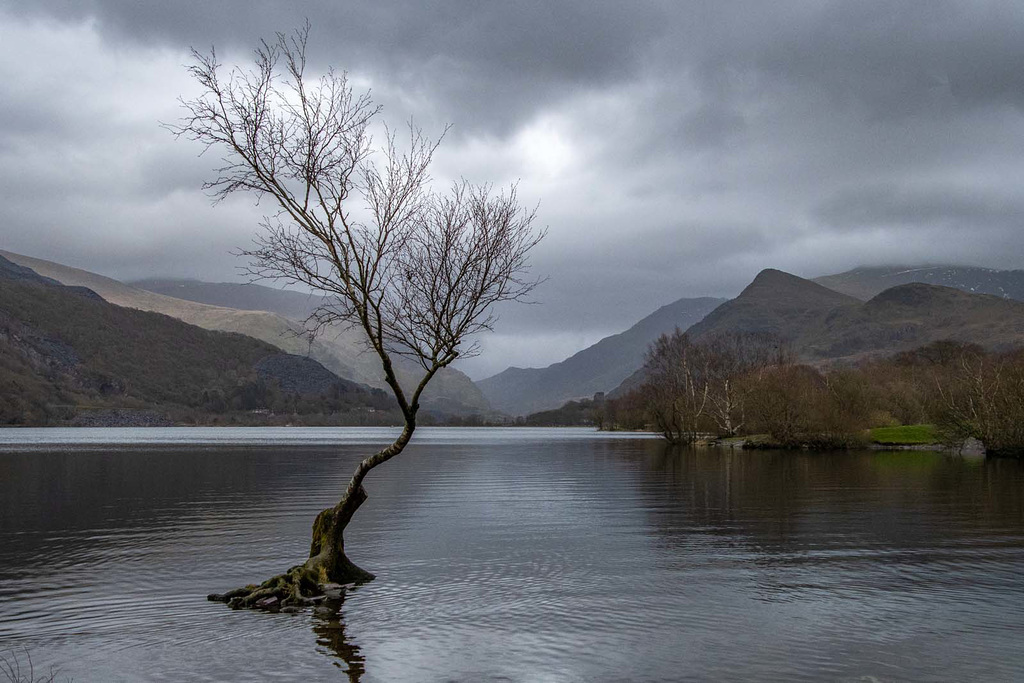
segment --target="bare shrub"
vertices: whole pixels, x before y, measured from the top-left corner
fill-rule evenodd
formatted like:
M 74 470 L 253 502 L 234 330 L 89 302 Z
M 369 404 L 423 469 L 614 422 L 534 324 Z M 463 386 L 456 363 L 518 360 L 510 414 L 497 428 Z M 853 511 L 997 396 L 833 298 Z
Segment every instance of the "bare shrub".
M 952 444 L 961 444 L 969 438 L 976 438 L 983 444 L 987 452 L 994 454 L 1020 456 L 1024 455 L 1024 351 L 999 354 L 987 354 L 974 351 L 964 351 L 944 384 L 939 384 L 938 388 L 943 401 L 943 408 L 938 421 L 939 428 L 946 441 Z
M 27 648 L 23 648 L 20 652 L 15 650 L 0 654 L 0 677 L 8 683 L 56 683 L 60 674 L 59 669 L 51 665 L 44 673 L 37 673 L 30 654 Z M 70 678 L 65 677 L 59 680 L 70 682 Z

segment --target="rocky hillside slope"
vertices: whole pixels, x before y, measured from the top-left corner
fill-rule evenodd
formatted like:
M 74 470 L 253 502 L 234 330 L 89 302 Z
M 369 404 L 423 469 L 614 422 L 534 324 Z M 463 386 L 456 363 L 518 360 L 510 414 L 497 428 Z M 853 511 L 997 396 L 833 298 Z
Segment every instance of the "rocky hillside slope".
M 378 360 L 375 355 L 366 351 L 357 330 L 332 329 L 326 332 L 311 343 L 303 332 L 301 323 L 268 310 L 242 310 L 172 297 L 131 286 L 107 277 L 72 267 L 1 250 L 0 256 L 67 285 L 88 287 L 109 302 L 120 306 L 164 314 L 206 329 L 239 333 L 267 342 L 288 353 L 310 356 L 342 378 L 382 389 L 386 388 Z M 422 401 L 424 409 L 438 416 L 453 415 L 488 414 L 491 409 L 485 397 L 467 376 L 457 370 L 447 369 L 434 377 Z M 251 306 L 259 306 L 266 300 L 266 309 L 274 309 L 285 298 L 293 308 L 296 302 L 290 296 L 278 297 L 277 293 L 305 298 L 298 294 L 262 287 L 245 293 Z M 411 363 L 400 363 L 398 370 L 403 385 L 414 386 L 422 372 Z M 215 291 L 219 288 L 186 287 L 191 294 Z
M 381 391 L 338 378 L 313 360 L 281 353 L 275 346 L 240 334 L 206 330 L 166 316 L 110 304 L 90 289 L 66 286 L 0 257 L 0 424 L 162 424 L 180 421 L 208 422 L 221 415 L 284 412 L 289 414 L 333 416 L 333 423 L 381 422 L 395 412 L 393 399 Z M 307 376 L 316 376 L 316 384 L 310 384 Z

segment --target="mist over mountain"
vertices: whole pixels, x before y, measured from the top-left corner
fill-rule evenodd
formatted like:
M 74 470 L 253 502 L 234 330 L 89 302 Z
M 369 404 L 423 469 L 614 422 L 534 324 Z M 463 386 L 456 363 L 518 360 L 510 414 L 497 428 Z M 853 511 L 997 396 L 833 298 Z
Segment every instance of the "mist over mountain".
M 715 298 L 684 298 L 659 309 L 622 333 L 610 336 L 560 362 L 544 368 L 511 368 L 476 383 L 494 408 L 515 415 L 522 415 L 560 406 L 568 400 L 578 398 L 588 398 L 597 392 L 606 392 L 613 389 L 641 365 L 648 345 L 662 333 L 670 332 L 676 328 L 687 329 L 725 300 Z
M 168 296 L 128 285 L 108 277 L 44 260 L 0 250 L 0 254 L 10 260 L 66 285 L 88 287 L 109 302 L 120 306 L 161 313 L 206 329 L 239 333 L 265 341 L 288 353 L 310 356 L 342 378 L 377 388 L 386 388 L 378 358 L 366 350 L 360 332 L 354 329 L 331 328 L 310 342 L 300 322 L 270 311 L 275 308 L 298 308 L 309 305 L 310 298 L 302 294 L 255 285 L 244 285 L 223 287 L 200 282 L 183 288 L 191 297 L 219 297 L 237 302 L 243 299 L 253 309 L 243 310 Z M 455 369 L 446 368 L 435 376 L 425 392 L 422 402 L 426 412 L 437 415 L 487 415 L 492 410 L 485 397 L 467 376 Z M 423 371 L 403 358 L 396 362 L 399 379 L 405 386 L 413 386 Z
M 303 321 L 314 311 L 320 301 L 317 296 L 296 291 L 279 289 L 253 283 L 214 283 L 191 279 L 165 279 L 145 279 L 127 282 L 131 286 L 151 292 L 184 300 L 232 309 L 271 312 L 294 321 Z
M 829 288 L 863 300 L 867 300 L 893 286 L 917 282 L 954 288 L 973 293 L 986 294 L 1024 301 L 1024 270 L 999 270 L 979 267 L 942 265 L 934 266 L 913 266 L 862 267 L 841 273 L 814 278 L 814 282 Z

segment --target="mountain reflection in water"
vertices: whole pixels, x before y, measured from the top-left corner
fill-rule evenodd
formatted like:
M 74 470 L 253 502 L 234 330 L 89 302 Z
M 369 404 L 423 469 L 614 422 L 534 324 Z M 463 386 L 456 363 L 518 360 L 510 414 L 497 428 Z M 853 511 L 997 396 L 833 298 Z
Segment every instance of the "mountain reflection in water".
M 436 430 L 373 475 L 367 500 L 347 538 L 354 561 L 378 573 L 378 579 L 349 592 L 331 613 L 273 614 L 235 612 L 205 600 L 204 594 L 270 576 L 296 563 L 307 551 L 311 519 L 336 498 L 357 458 L 388 436 L 383 430 L 275 431 L 265 434 L 240 430 L 241 446 L 202 430 L 175 430 L 153 437 L 89 430 L 90 446 L 74 446 L 74 434 L 20 447 L 0 432 L 0 650 L 28 647 L 38 668 L 56 664 L 73 680 L 316 680 L 347 675 L 350 680 L 861 680 L 1012 680 L 1024 678 L 1019 648 L 1024 625 L 1024 468 L 1017 461 L 965 459 L 933 453 L 794 453 L 668 450 L 660 441 L 571 430 Z

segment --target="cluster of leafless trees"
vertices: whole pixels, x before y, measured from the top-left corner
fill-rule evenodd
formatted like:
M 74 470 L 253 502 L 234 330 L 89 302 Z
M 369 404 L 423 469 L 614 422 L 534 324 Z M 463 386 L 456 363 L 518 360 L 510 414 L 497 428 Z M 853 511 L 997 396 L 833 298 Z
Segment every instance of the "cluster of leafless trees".
M 992 353 L 973 345 L 950 341 L 938 342 L 891 357 L 820 367 L 799 363 L 776 336 L 759 333 L 729 333 L 696 343 L 679 330 L 656 340 L 647 353 L 642 383 L 624 396 L 606 402 L 600 419 L 607 428 L 644 428 L 656 430 L 673 444 L 689 444 L 703 438 L 761 435 L 763 443 L 782 447 L 850 447 L 865 442 L 870 427 L 922 424 L 935 425 L 937 437 L 949 445 L 959 445 L 974 437 L 991 453 L 1024 454 L 1024 350 Z
M 696 344 L 684 333 L 677 329 L 672 335 L 663 335 L 653 343 L 645 358 L 644 382 L 631 398 L 640 405 L 658 431 L 671 443 L 691 443 L 707 432 L 731 436 L 743 429 L 748 417 L 747 410 L 753 381 L 761 380 L 768 369 L 786 363 L 786 351 L 773 336 L 760 334 L 725 334 L 705 343 Z
M 1024 456 L 1024 351 L 988 355 L 974 346 L 964 350 L 954 361 L 945 385 L 939 384 L 940 410 L 939 423 L 948 442 L 957 443 L 972 437 L 980 441 L 990 453 Z

